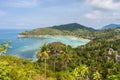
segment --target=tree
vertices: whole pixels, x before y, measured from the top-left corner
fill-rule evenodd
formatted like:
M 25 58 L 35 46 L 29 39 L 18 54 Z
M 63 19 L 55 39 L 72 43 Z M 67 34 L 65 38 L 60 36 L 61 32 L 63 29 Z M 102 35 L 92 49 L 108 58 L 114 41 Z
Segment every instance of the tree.
M 9 45 L 13 42 L 9 41 L 7 42 L 3 42 L 0 46 L 0 55 L 5 55 L 8 49 L 9 49 Z
M 31 62 L 28 60 L 20 59 L 16 57 L 12 56 L 8 55 L 10 56 L 0 56 L 0 80 L 34 80 L 32 79 L 35 74 L 36 74 L 34 66 L 35 68 L 35 65 Z
M 65 67 L 67 70 L 68 64 L 72 59 L 72 55 L 70 51 L 66 46 L 65 49 L 60 55 L 61 61 L 62 59 L 62 65 L 63 63 Z
M 49 57 L 49 51 L 50 53 L 49 49 L 48 49 L 46 44 L 44 44 L 42 48 L 40 48 L 42 49 L 37 52 L 37 57 L 38 57 L 40 61 L 44 61 L 45 69 L 44 67 L 45 73 L 45 80 L 46 78 L 46 61 Z
M 53 62 L 54 67 L 53 68 L 55 74 L 56 68 L 56 63 L 58 60 L 58 58 L 59 54 L 54 54 L 51 58 L 51 59 Z
M 88 67 L 85 65 L 81 65 L 77 67 L 76 67 L 73 72 L 74 77 L 78 79 L 76 80 L 88 80 Z
M 93 76 L 93 80 L 100 80 L 101 78 L 101 74 L 97 71 L 95 72 L 94 72 Z

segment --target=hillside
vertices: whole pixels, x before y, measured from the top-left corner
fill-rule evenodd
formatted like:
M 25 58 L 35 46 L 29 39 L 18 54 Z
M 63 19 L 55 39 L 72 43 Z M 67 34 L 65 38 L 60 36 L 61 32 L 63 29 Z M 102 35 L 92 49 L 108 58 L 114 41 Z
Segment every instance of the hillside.
M 93 28 L 89 28 L 85 26 L 81 25 L 77 23 L 70 23 L 72 24 L 68 24 L 57 26 L 53 26 L 52 29 L 65 30 L 70 31 L 74 31 L 80 29 L 85 29 L 90 31 L 94 31 L 94 29 Z
M 0 70 L 0 72 L 2 76 L 0 76 L 0 79 L 5 80 L 28 80 L 26 79 L 33 80 L 78 80 L 119 80 L 120 78 L 120 30 L 118 29 L 112 29 L 108 30 L 97 31 L 94 33 L 97 33 L 98 37 L 93 40 L 91 40 L 88 44 L 74 48 L 68 45 L 68 46 L 62 43 L 58 42 L 54 42 L 49 44 L 45 44 L 37 51 L 37 55 L 38 61 L 34 62 L 28 61 L 30 60 L 21 59 L 12 56 L 8 56 L 2 51 L 7 51 L 3 49 L 10 49 L 4 45 L 6 45 L 5 43 L 0 45 L 1 51 L 0 49 L 0 53 L 4 53 L 5 54 L 0 56 L 0 60 L 2 61 L 0 64 L 1 65 Z
M 90 37 L 95 37 L 87 44 L 82 46 L 76 47 L 78 48 L 73 48 L 69 45 L 65 45 L 65 44 L 59 42 L 55 42 L 47 44 L 45 44 L 37 51 L 37 55 L 36 55 L 38 60 L 35 62 L 29 61 L 31 60 L 21 59 L 8 55 L 5 54 L 6 52 L 9 48 L 10 43 L 4 43 L 0 44 L 0 55 L 1 53 L 0 59 L 1 63 L 0 61 L 1 68 L 0 66 L 0 79 L 3 80 L 28 80 L 26 79 L 33 80 L 80 80 L 119 80 L 120 78 L 120 29 L 118 28 L 114 28 L 116 29 L 99 30 L 95 30 L 92 32 L 91 30 L 85 29 L 86 30 L 90 32 Z M 61 30 L 56 28 L 56 27 L 43 28 L 37 29 L 30 31 L 26 31 L 27 34 L 24 35 L 39 35 L 40 33 L 44 34 L 48 34 L 50 30 L 51 31 L 56 31 L 54 32 L 50 32 L 53 34 L 59 34 L 57 33 L 63 34 L 63 32 L 66 26 L 64 26 Z M 72 32 L 81 29 L 81 31 L 84 30 L 82 26 L 82 29 L 80 27 L 75 30 L 72 31 L 72 28 L 71 31 Z M 88 36 L 82 36 L 86 38 Z M 66 29 L 68 31 L 67 29 L 66 27 Z
M 43 28 L 38 28 L 30 31 L 26 31 L 19 34 L 22 35 L 24 35 L 24 37 L 28 36 L 32 36 L 47 35 L 67 35 L 80 37 L 84 37 L 89 38 L 89 37 L 91 34 L 92 33 L 97 30 L 94 30 L 96 29 L 86 27 L 82 25 L 75 23 L 70 23 L 72 24 L 67 24 L 63 25 L 55 26 Z
M 104 37 L 112 36 L 115 35 L 113 36 L 120 34 L 120 30 L 119 28 L 115 28 L 111 29 L 110 27 L 110 29 L 96 30 L 95 29 L 86 27 L 82 25 L 75 23 L 71 23 L 73 24 L 67 24 L 63 25 L 55 26 L 44 28 L 38 28 L 30 31 L 26 31 L 19 34 L 18 37 L 22 38 L 23 37 L 40 37 L 46 35 L 66 35 L 80 37 L 93 40 L 94 39 L 96 39 Z
M 110 24 L 105 26 L 101 29 L 109 29 L 116 28 L 120 28 L 120 25 L 118 24 Z

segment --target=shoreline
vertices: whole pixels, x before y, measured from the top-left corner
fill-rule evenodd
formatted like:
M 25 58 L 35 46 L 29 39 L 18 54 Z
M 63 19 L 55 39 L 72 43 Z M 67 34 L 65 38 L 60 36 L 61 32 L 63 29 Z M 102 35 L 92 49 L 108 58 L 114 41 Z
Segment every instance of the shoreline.
M 74 39 L 79 39 L 83 40 L 87 42 L 90 42 L 92 40 L 80 37 L 73 36 L 69 35 L 23 35 L 19 34 L 17 37 L 18 38 L 40 38 L 53 37 L 51 36 L 58 37 L 62 37 L 63 36 L 68 37 Z

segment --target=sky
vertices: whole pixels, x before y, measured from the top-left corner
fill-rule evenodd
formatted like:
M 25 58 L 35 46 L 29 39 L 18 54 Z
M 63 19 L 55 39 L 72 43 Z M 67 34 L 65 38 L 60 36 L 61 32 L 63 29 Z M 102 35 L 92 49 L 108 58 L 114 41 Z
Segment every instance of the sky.
M 65 24 L 72 23 L 78 23 L 85 26 L 90 27 L 97 29 L 109 24 L 120 24 L 120 0 L 0 0 L 0 29 L 31 29 L 45 27 L 49 27 L 49 26 Z

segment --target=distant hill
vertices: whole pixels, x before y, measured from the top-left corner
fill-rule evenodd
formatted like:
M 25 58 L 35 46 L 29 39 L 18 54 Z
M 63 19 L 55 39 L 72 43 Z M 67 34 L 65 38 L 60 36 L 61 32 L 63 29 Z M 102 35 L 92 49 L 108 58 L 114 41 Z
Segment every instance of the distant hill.
M 70 23 L 72 24 L 67 24 L 56 26 L 51 27 L 54 29 L 63 30 L 73 31 L 79 29 L 85 29 L 91 31 L 96 31 L 92 28 L 81 25 L 77 23 Z
M 19 34 L 18 37 L 21 38 L 32 37 L 36 37 L 38 38 L 45 35 L 60 35 L 71 36 L 80 37 L 88 39 L 92 39 L 90 40 L 95 39 L 107 38 L 112 37 L 118 37 L 120 34 L 120 29 L 118 28 L 111 28 L 113 29 L 109 28 L 111 29 L 107 28 L 109 29 L 106 28 L 102 30 L 96 30 L 92 28 L 81 25 L 77 23 L 69 23 L 71 24 L 66 24 L 57 26 L 53 26 L 44 28 L 40 28 L 34 29 L 30 31 L 26 31 Z
M 97 31 L 95 29 L 84 26 L 77 23 L 69 23 L 71 24 L 66 24 L 62 25 L 49 27 L 43 28 L 38 28 L 30 31 L 26 31 L 19 34 L 20 38 L 21 36 L 25 37 L 28 36 L 26 37 L 31 36 L 29 37 L 33 36 L 32 37 L 34 36 L 47 35 L 67 35 L 80 37 L 84 37 L 88 38 L 91 34 L 92 32 Z
M 120 28 L 120 24 L 110 24 L 105 26 L 101 29 L 109 29 L 116 28 Z

